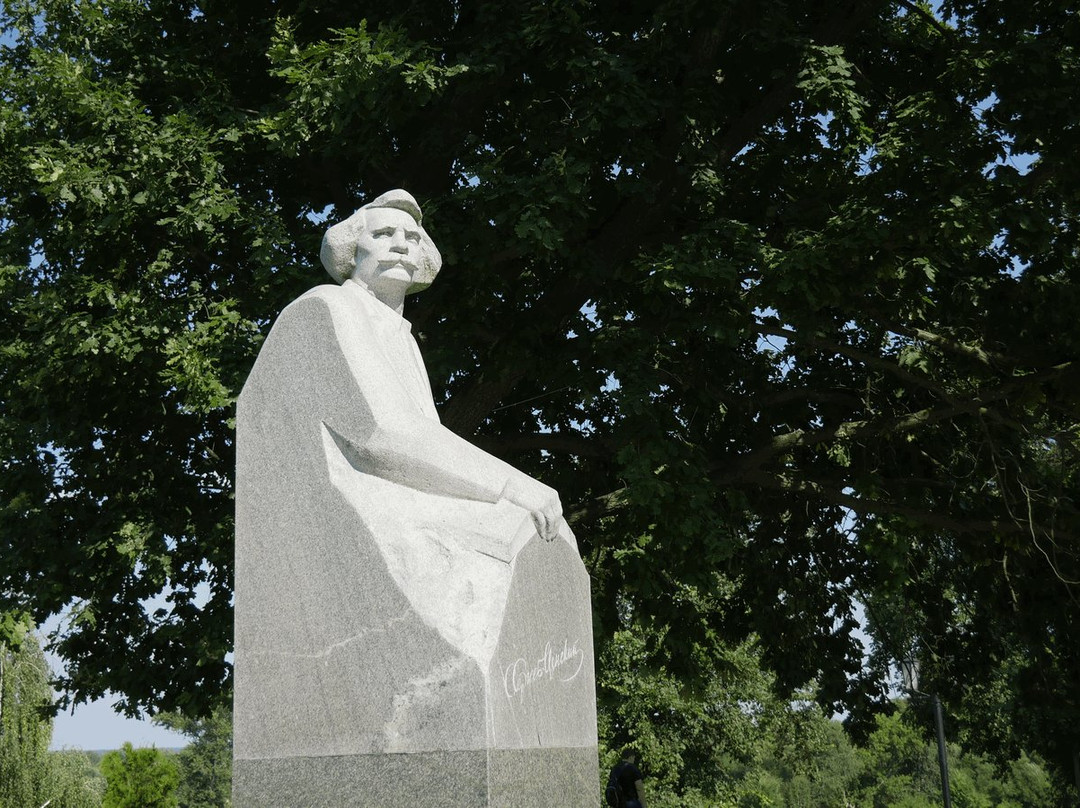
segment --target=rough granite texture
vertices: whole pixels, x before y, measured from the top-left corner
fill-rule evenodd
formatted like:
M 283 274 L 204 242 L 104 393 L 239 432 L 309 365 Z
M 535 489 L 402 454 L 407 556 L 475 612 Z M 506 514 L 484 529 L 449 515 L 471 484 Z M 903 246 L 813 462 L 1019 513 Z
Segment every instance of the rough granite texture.
M 599 800 L 589 580 L 567 526 L 550 542 L 537 535 L 528 512 L 507 501 L 440 494 L 439 474 L 475 475 L 484 485 L 508 467 L 465 444 L 438 424 L 423 365 L 405 320 L 351 282 L 319 287 L 287 307 L 273 328 L 240 397 L 237 420 L 234 771 L 235 808 L 286 806 L 594 806 Z
M 493 808 L 536 808 L 541 805 L 562 808 L 595 808 L 600 802 L 595 748 L 491 750 L 321 757 L 300 757 L 272 760 L 236 760 L 233 772 L 234 791 L 243 795 L 244 804 L 269 808 L 343 808 L 355 806 L 376 806 L 380 808 L 416 808 L 420 806 L 440 806 L 444 808 L 473 808 L 484 805 Z

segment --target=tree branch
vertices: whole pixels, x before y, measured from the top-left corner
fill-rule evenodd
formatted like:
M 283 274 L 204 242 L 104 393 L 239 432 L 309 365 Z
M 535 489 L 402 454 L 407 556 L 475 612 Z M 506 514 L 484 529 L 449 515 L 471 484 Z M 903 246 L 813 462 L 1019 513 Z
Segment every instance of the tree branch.
M 747 472 L 757 469 L 770 460 L 789 451 L 830 441 L 874 437 L 917 429 L 964 414 L 975 412 L 985 405 L 990 399 L 982 397 L 966 402 L 938 408 L 930 407 L 899 417 L 877 420 L 864 420 L 843 422 L 834 427 L 817 430 L 795 430 L 775 436 L 768 445 L 753 451 L 742 457 L 739 467 L 742 471 Z M 995 398 L 1005 397 L 1005 392 L 999 391 Z
M 628 505 L 630 501 L 628 485 L 599 496 L 563 515 L 571 526 L 581 523 L 594 520 L 622 509 Z
M 931 511 L 895 502 L 867 498 L 845 493 L 840 487 L 827 486 L 809 479 L 795 480 L 783 474 L 757 474 L 750 479 L 758 485 L 788 492 L 809 492 L 861 515 L 893 515 L 908 518 L 927 527 L 944 530 L 957 534 L 1031 535 L 1032 529 L 1047 533 L 1054 532 L 1048 527 L 1034 523 L 1022 523 L 1012 520 L 974 520 L 966 517 L 962 519 L 954 518 L 937 510 Z M 1069 534 L 1064 537 L 1071 542 L 1080 541 L 1080 537 Z
M 950 36 L 955 33 L 922 7 L 910 0 L 898 0 L 898 3 L 927 22 L 940 33 L 945 36 Z
M 927 389 L 943 397 L 948 397 L 944 387 L 931 379 L 914 374 L 901 367 L 895 362 L 878 355 L 863 351 L 851 346 L 832 341 L 813 335 L 778 326 L 769 326 L 763 321 L 757 324 L 758 333 L 768 335 L 781 337 L 795 343 L 803 343 L 811 347 L 831 351 L 870 367 L 882 370 L 910 384 Z
M 1003 400 L 1028 384 L 1044 382 L 1060 375 L 1071 369 L 1073 362 L 1067 362 L 1052 367 L 1043 373 L 1017 377 L 995 389 L 974 394 L 964 401 L 947 400 L 947 406 L 925 408 L 902 416 L 885 419 L 848 421 L 829 428 L 817 430 L 796 430 L 775 436 L 768 445 L 745 455 L 738 466 L 744 471 L 750 471 L 758 468 L 770 459 L 796 448 L 814 445 L 836 439 L 855 439 L 865 437 L 874 437 L 913 430 L 951 419 L 955 416 L 979 412 L 995 401 Z
M 971 345 L 948 338 L 918 327 L 907 327 L 889 323 L 886 327 L 895 332 L 946 350 L 954 354 L 974 361 L 991 369 L 995 370 L 1001 365 L 1012 365 L 1016 363 L 999 354 L 992 354 L 977 346 Z
M 585 457 L 603 457 L 610 453 L 609 447 L 595 440 L 573 433 L 534 433 L 517 435 L 505 438 L 482 435 L 475 435 L 469 440 L 484 450 L 500 456 L 514 452 L 542 450 L 555 453 Z

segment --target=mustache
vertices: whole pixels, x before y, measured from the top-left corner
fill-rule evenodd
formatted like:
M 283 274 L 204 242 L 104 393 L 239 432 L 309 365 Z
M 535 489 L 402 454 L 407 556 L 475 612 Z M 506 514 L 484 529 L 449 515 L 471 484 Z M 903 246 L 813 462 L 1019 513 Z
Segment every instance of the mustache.
M 401 265 L 413 271 L 417 271 L 419 268 L 417 264 L 406 258 L 396 258 L 392 259 L 379 261 L 379 266 L 381 269 L 385 269 Z

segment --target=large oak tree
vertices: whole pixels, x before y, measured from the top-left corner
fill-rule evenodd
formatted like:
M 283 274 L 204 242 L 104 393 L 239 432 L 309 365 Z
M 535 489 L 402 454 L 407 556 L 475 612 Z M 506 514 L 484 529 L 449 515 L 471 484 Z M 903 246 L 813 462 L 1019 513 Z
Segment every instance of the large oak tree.
M 69 664 L 63 683 L 77 700 L 116 690 L 129 708 L 202 710 L 228 693 L 231 622 L 233 403 L 269 325 L 288 300 L 324 279 L 316 261 L 322 229 L 377 193 L 403 186 L 419 198 L 446 263 L 436 286 L 406 306 L 420 336 L 447 426 L 559 488 L 593 578 L 597 637 L 604 644 L 617 628 L 641 636 L 634 665 L 668 669 L 691 689 L 713 672 L 718 644 L 756 637 L 782 688 L 816 680 L 820 700 L 858 716 L 883 699 L 884 667 L 864 667 L 853 629 L 857 601 L 867 602 L 883 657 L 918 656 L 925 679 L 960 716 L 993 709 L 1001 720 L 980 730 L 987 746 L 1027 741 L 1060 760 L 1080 717 L 1078 460 L 1080 18 L 1068 0 L 956 0 L 937 10 L 905 0 L 747 0 L 356 3 L 331 0 L 4 0 L 0 129 L 0 608 L 71 613 L 54 643 Z

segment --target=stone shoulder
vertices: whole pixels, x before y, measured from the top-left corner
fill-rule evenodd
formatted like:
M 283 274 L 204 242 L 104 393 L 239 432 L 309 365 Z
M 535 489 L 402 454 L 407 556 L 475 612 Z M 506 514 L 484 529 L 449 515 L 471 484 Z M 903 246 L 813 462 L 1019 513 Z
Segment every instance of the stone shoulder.
M 295 299 L 282 309 L 275 321 L 267 338 L 268 342 L 275 337 L 274 331 L 282 332 L 289 330 L 284 324 L 298 319 L 302 321 L 307 320 L 313 327 L 317 322 L 341 323 L 343 317 L 345 321 L 353 320 L 356 316 L 355 302 L 346 290 L 334 284 L 323 284 L 312 288 Z

